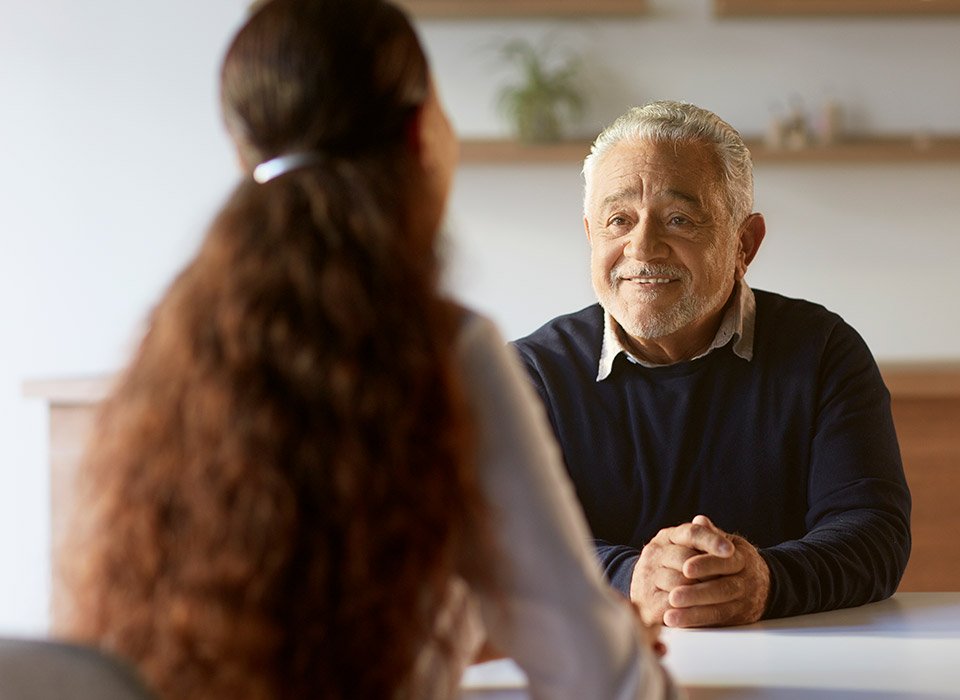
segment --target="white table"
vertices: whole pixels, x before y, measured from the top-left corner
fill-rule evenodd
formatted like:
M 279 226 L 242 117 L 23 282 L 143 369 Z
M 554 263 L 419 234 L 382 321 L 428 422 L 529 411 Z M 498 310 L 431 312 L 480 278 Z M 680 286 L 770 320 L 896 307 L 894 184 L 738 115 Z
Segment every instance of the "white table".
M 952 593 L 899 593 L 890 600 L 850 609 L 769 621 L 742 627 L 699 630 L 664 630 L 663 638 L 669 649 L 665 664 L 692 700 L 769 700 L 891 700 L 960 698 L 960 592 Z M 511 661 L 499 661 L 471 667 L 464 680 L 464 700 L 521 700 L 528 697 L 522 672 Z

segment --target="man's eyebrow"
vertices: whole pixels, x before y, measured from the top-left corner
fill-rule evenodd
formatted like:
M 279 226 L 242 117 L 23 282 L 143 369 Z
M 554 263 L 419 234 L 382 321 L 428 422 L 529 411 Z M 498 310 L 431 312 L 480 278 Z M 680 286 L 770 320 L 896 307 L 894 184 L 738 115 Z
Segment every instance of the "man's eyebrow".
M 701 209 L 703 208 L 703 204 L 700 198 L 680 190 L 672 189 L 667 189 L 663 193 L 671 198 L 680 200 Z
M 635 187 L 628 187 L 614 192 L 604 198 L 601 203 L 601 206 L 605 207 L 610 204 L 616 203 L 626 199 L 638 197 L 642 195 L 642 189 Z

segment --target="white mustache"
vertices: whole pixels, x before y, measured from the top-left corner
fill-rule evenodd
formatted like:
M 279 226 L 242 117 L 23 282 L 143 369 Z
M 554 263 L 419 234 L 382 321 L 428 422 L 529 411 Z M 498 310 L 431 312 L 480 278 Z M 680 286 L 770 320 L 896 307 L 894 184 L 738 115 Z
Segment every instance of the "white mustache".
M 628 263 L 616 266 L 611 270 L 610 275 L 611 281 L 615 281 L 622 278 L 643 277 L 661 277 L 674 278 L 686 282 L 689 278 L 689 272 L 685 269 L 668 265 L 645 264 L 641 265 L 636 265 Z

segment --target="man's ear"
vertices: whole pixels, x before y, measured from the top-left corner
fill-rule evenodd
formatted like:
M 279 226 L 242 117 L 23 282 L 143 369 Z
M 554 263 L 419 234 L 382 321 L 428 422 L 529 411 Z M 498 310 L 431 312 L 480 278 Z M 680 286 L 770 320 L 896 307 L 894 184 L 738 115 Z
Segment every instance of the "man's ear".
M 584 215 L 583 221 L 585 232 L 588 242 L 588 243 L 592 243 L 592 239 L 591 234 L 589 222 L 588 218 Z
M 749 265 L 754 259 L 765 236 L 765 221 L 761 213 L 750 214 L 741 226 L 739 233 L 739 248 L 737 258 L 737 279 L 743 278 Z

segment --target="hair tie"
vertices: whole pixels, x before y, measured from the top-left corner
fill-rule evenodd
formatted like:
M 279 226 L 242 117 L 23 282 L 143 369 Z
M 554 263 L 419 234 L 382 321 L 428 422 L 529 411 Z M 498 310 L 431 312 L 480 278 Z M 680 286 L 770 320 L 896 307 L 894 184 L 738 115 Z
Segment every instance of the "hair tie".
M 325 159 L 321 154 L 314 152 L 296 152 L 275 157 L 256 166 L 253 171 L 253 178 L 258 184 L 263 184 L 280 176 L 299 168 L 320 164 Z

